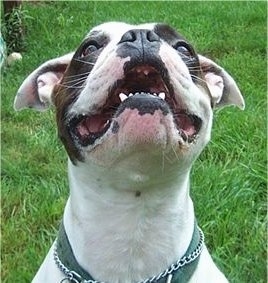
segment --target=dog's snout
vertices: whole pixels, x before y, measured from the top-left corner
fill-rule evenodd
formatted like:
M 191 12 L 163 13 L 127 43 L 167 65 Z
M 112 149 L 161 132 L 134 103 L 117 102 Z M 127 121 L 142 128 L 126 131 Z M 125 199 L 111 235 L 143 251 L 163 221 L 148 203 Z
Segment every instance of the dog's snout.
M 130 42 L 138 44 L 141 43 L 142 45 L 146 45 L 147 43 L 158 42 L 160 41 L 160 39 L 158 35 L 154 32 L 150 30 L 142 29 L 133 29 L 135 30 L 130 30 L 125 33 L 122 37 L 119 43 L 119 44 L 121 43 Z

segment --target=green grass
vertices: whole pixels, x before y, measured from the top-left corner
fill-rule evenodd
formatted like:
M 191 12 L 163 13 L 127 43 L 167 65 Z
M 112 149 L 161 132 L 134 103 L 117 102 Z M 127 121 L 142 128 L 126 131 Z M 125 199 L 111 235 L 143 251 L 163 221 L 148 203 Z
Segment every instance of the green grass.
M 141 2 L 39 2 L 23 4 L 30 17 L 26 20 L 27 33 L 26 37 L 27 51 L 23 53 L 23 61 L 3 70 L 1 81 L 2 113 L 2 251 L 2 282 L 29 282 L 45 255 L 56 234 L 57 226 L 61 218 L 68 191 L 66 168 L 66 154 L 57 138 L 53 109 L 44 113 L 29 111 L 15 113 L 12 107 L 14 96 L 25 76 L 45 60 L 64 54 L 75 49 L 89 28 L 104 21 L 119 20 L 133 23 L 153 21 L 169 23 L 182 32 L 195 46 L 199 52 L 211 57 L 227 69 L 237 81 L 244 95 L 246 103 L 246 111 L 241 111 L 236 108 L 228 108 L 215 112 L 214 128 L 211 142 L 195 164 L 192 173 L 192 196 L 194 200 L 197 218 L 205 233 L 207 244 L 215 260 L 231 282 L 266 282 L 266 244 L 267 240 L 266 197 L 267 192 L 266 185 L 266 80 L 267 76 L 266 55 L 266 2 L 163 2 L 159 1 Z

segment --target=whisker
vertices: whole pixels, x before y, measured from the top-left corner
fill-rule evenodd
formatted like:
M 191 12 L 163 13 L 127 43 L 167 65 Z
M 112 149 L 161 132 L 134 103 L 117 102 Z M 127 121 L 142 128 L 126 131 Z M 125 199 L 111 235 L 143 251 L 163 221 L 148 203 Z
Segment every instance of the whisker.
M 196 78 L 195 79 L 204 83 L 207 83 L 205 80 L 200 78 L 200 77 L 193 75 L 191 75 L 192 78 Z
M 70 86 L 62 84 L 59 84 L 59 85 L 69 89 L 75 88 L 73 89 L 81 89 L 85 87 L 81 86 Z
M 66 81 L 66 85 L 70 85 L 70 83 L 78 83 L 82 81 L 85 81 L 87 77 L 88 76 L 82 76 L 84 77 L 80 77 L 76 79 L 72 80 L 70 80 Z
M 173 163 L 171 157 L 169 157 L 166 153 L 165 158 L 171 165 Z
M 189 70 L 195 71 L 199 71 L 200 69 L 200 67 L 187 66 Z M 187 65 L 187 64 L 186 63 L 186 65 Z
M 162 174 L 164 172 L 165 164 L 165 153 L 163 149 L 162 154 Z
M 88 65 L 94 66 L 96 64 L 94 63 L 89 62 L 76 58 L 73 60 L 80 62 L 81 62 Z
M 173 145 L 171 147 L 173 152 L 174 152 L 176 159 L 179 160 L 179 158 L 175 149 Z
M 80 74 L 72 75 L 64 77 L 66 78 L 70 78 L 84 76 L 86 76 L 91 73 L 89 72 L 91 71 Z

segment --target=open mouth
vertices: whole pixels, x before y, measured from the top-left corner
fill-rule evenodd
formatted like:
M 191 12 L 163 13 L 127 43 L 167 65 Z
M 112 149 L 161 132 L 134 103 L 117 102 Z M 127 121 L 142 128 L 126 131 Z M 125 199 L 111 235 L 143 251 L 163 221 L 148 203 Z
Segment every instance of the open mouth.
M 168 81 L 163 74 L 154 67 L 147 65 L 143 65 L 141 66 L 137 66 L 128 71 L 123 80 L 118 81 L 109 93 L 106 103 L 102 106 L 102 110 L 97 114 L 92 115 L 88 114 L 78 115 L 69 122 L 69 129 L 72 135 L 82 146 L 86 146 L 94 144 L 96 140 L 102 137 L 112 125 L 119 108 L 137 96 L 146 95 L 151 99 L 161 99 L 166 104 L 168 108 L 173 114 L 174 122 L 179 133 L 184 142 L 190 143 L 194 142 L 200 129 L 203 121 L 197 116 L 188 112 L 183 106 L 175 100 L 173 92 Z

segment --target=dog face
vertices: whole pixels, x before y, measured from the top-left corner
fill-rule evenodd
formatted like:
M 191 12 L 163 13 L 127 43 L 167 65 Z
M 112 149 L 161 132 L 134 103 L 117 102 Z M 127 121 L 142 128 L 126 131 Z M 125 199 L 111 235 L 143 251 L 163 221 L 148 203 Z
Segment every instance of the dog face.
M 113 164 L 124 154 L 128 155 L 132 152 L 157 152 L 161 158 L 164 151 L 168 156 L 171 151 L 172 159 L 182 158 L 186 155 L 188 161 L 190 152 L 194 157 L 200 149 L 208 140 L 212 115 L 210 93 L 203 79 L 199 63 L 198 57 L 192 47 L 180 36 L 167 26 L 161 25 L 143 25 L 138 27 L 113 23 L 102 25 L 92 30 L 75 53 L 61 83 L 54 91 L 54 103 L 56 107 L 59 132 L 64 143 L 72 159 L 84 160 L 88 156 L 96 162 L 108 165 Z
M 136 26 L 115 22 L 99 25 L 89 32 L 76 52 L 47 62 L 34 71 L 24 82 L 18 92 L 15 102 L 15 108 L 32 107 L 43 110 L 51 103 L 55 105 L 59 135 L 73 163 L 82 162 L 109 168 L 119 167 L 128 170 L 151 170 L 155 176 L 162 170 L 178 164 L 182 170 L 187 169 L 209 141 L 212 122 L 212 107 L 233 104 L 243 108 L 244 101 L 235 83 L 228 73 L 212 61 L 196 53 L 192 45 L 173 29 L 165 24 L 145 24 Z

